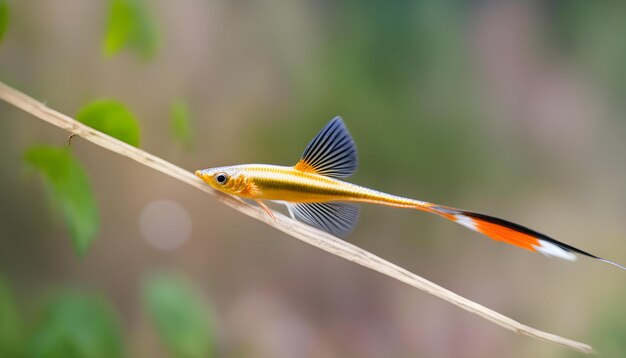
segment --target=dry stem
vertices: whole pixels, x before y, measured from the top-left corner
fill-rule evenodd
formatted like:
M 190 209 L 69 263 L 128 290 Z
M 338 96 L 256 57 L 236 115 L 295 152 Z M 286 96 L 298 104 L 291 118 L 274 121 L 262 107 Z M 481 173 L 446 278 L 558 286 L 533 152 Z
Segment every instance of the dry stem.
M 525 325 L 452 292 L 352 244 L 309 226 L 296 221 L 284 215 L 276 213 L 276 221 L 271 220 L 260 208 L 250 205 L 236 197 L 225 195 L 212 189 L 193 174 L 173 164 L 151 154 L 127 144 L 87 126 L 61 113 L 47 107 L 42 103 L 0 82 L 0 98 L 36 117 L 68 131 L 104 148 L 129 158 L 181 181 L 213 196 L 223 203 L 239 211 L 291 236 L 330 253 L 381 273 L 440 298 L 514 332 L 587 353 L 593 352 L 591 346 L 536 329 Z

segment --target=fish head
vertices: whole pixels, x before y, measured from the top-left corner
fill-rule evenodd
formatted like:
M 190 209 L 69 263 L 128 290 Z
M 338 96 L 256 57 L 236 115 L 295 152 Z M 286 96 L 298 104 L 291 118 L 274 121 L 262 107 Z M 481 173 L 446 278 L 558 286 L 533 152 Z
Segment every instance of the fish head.
M 199 170 L 195 171 L 196 176 L 200 177 L 205 182 L 215 189 L 228 194 L 237 195 L 241 193 L 247 186 L 247 181 L 243 169 L 238 166 L 226 166 L 224 167 L 218 167 Z

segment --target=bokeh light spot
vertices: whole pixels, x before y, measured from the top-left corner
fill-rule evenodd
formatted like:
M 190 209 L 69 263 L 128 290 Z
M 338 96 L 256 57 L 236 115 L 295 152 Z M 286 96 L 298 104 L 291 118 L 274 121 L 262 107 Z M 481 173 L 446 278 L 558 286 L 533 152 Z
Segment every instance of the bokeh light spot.
M 191 219 L 187 211 L 180 205 L 174 201 L 166 200 L 155 200 L 145 206 L 139 218 L 139 227 L 142 237 L 151 245 L 158 249 L 165 250 L 172 250 L 180 247 L 183 243 L 189 239 L 192 229 L 192 224 Z

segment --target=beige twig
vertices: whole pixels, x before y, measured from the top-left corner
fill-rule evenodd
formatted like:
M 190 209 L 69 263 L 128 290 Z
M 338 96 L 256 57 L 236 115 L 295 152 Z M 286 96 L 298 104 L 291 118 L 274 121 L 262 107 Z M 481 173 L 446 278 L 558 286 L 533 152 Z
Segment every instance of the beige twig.
M 593 352 L 591 346 L 536 329 L 525 325 L 452 292 L 352 244 L 280 214 L 276 213 L 276 221 L 272 220 L 259 208 L 248 204 L 240 199 L 215 191 L 190 172 L 151 154 L 120 141 L 87 126 L 61 113 L 47 107 L 42 103 L 0 82 L 0 98 L 34 116 L 68 131 L 104 148 L 129 158 L 181 181 L 213 196 L 223 203 L 239 211 L 291 236 L 330 253 L 381 273 L 440 298 L 514 332 L 587 353 Z

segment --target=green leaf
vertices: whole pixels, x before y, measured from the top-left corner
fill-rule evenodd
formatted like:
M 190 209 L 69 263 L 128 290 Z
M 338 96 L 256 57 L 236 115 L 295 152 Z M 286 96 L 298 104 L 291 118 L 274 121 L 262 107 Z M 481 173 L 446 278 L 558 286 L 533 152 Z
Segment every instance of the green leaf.
M 22 323 L 20 319 L 15 299 L 8 282 L 0 276 L 0 357 L 12 357 L 19 356 L 22 348 L 23 330 Z
M 119 322 L 116 313 L 104 299 L 76 292 L 66 292 L 50 300 L 45 306 L 28 347 L 28 355 L 34 357 L 88 357 L 93 358 L 122 357 L 122 341 Z
M 122 104 L 116 101 L 108 99 L 101 99 L 92 102 L 83 107 L 76 116 L 77 120 L 91 127 L 136 147 L 139 146 L 140 131 L 139 124 L 135 116 Z
M 68 149 L 49 146 L 38 146 L 28 149 L 25 153 L 25 160 L 42 174 L 55 202 L 57 202 L 61 208 L 70 231 L 74 247 L 78 255 L 82 257 L 95 237 L 99 228 L 99 215 L 97 205 L 90 186 L 89 180 L 82 165 L 75 159 Z
M 214 356 L 213 345 L 213 334 L 209 320 L 209 316 L 201 298 L 190 286 L 187 282 L 178 277 L 170 275 L 158 275 L 144 281 L 143 296 L 148 313 L 156 327 L 159 336 L 172 356 L 182 358 L 209 357 Z
M 0 0 L 0 40 L 1 42 L 3 38 L 8 26 L 9 14 L 9 10 L 8 5 L 6 0 Z
M 178 100 L 172 103 L 170 112 L 171 116 L 170 126 L 173 137 L 182 143 L 187 148 L 192 148 L 194 140 L 192 130 L 191 117 L 187 106 L 182 100 Z
M 143 0 L 129 0 L 133 6 L 134 12 L 134 21 L 128 44 L 130 48 L 134 50 L 145 60 L 152 58 L 156 54 L 158 46 L 158 41 L 156 33 L 156 27 Z
M 156 32 L 156 28 L 148 11 L 145 1 L 141 0 L 109 0 L 109 9 L 106 33 L 103 44 L 103 51 L 107 56 L 111 56 L 117 53 L 126 46 L 146 60 L 154 56 L 158 46 L 158 42 Z
M 107 28 L 103 45 L 103 50 L 106 55 L 110 56 L 120 51 L 125 45 L 129 38 L 132 26 L 132 10 L 125 0 L 109 0 L 109 10 Z

